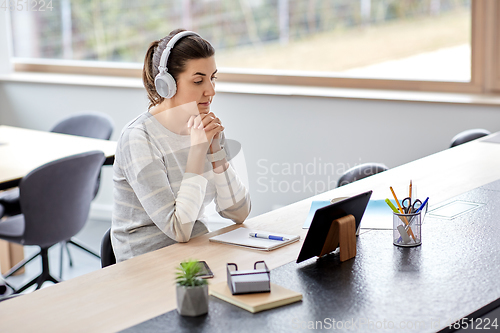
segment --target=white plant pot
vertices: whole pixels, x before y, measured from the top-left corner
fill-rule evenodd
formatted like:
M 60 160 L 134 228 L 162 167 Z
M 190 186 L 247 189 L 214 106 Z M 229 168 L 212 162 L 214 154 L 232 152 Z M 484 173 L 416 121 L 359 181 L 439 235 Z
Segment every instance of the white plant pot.
M 208 312 L 208 304 L 209 300 L 208 291 L 208 285 L 204 284 L 206 285 L 193 287 L 188 287 L 177 285 L 176 286 L 177 310 L 180 315 L 187 316 L 197 316 L 205 314 Z

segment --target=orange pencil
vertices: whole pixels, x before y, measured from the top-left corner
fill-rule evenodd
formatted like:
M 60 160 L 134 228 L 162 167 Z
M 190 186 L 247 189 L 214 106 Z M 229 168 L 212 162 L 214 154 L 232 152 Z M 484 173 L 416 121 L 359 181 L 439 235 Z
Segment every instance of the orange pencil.
M 395 199 L 399 210 L 401 214 L 404 214 L 403 210 L 395 193 L 391 185 L 390 188 L 390 189 Z M 405 216 L 403 216 L 403 221 L 406 225 L 408 228 L 408 230 L 415 241 L 416 243 L 416 239 L 408 222 Z
M 391 185 L 390 188 L 390 189 L 392 193 L 394 198 L 395 198 L 398 208 L 401 214 L 404 214 L 403 210 L 395 193 Z
M 412 198 L 412 180 L 410 180 L 409 191 L 409 196 L 411 200 Z

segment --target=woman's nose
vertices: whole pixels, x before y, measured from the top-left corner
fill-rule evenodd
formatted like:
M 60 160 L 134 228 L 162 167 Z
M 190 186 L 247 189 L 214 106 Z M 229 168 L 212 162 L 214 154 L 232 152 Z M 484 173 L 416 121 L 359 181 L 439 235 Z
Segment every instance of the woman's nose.
M 205 91 L 205 95 L 207 96 L 211 96 L 215 95 L 215 82 L 209 81 L 208 85 Z

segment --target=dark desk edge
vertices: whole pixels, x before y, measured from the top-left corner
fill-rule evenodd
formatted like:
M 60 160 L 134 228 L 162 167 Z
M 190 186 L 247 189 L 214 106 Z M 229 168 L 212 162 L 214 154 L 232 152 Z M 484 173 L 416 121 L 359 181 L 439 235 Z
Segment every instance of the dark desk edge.
M 466 319 L 466 321 L 468 321 L 472 319 L 477 319 L 485 316 L 492 311 L 499 307 L 500 307 L 500 298 L 479 309 L 459 320 L 456 322 L 460 322 L 462 319 Z M 439 331 L 438 332 L 438 333 L 445 332 L 453 332 L 461 330 L 459 329 L 453 328 L 453 323 L 450 324 L 451 328 L 448 326 Z

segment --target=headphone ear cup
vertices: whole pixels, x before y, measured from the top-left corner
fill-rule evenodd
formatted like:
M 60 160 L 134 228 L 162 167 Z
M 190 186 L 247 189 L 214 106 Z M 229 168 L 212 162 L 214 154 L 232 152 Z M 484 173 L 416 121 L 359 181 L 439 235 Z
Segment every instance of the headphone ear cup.
M 161 97 L 168 98 L 172 98 L 176 93 L 176 83 L 174 78 L 167 72 L 166 72 L 158 74 L 155 78 L 155 84 L 156 90 Z

